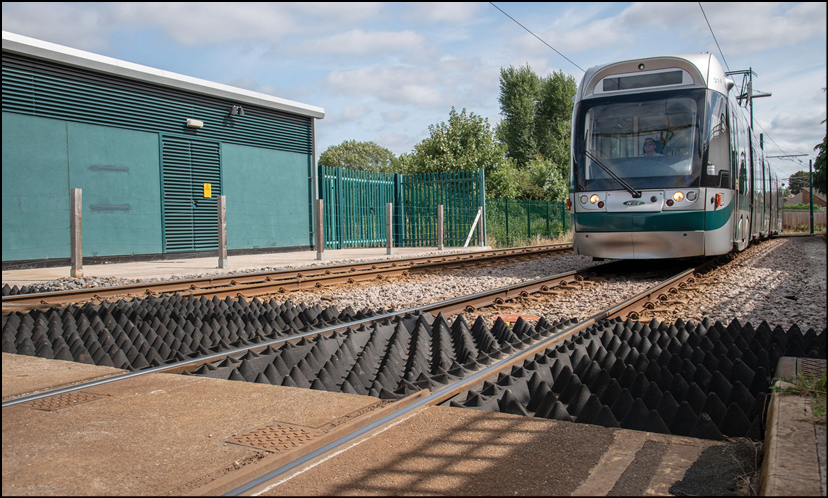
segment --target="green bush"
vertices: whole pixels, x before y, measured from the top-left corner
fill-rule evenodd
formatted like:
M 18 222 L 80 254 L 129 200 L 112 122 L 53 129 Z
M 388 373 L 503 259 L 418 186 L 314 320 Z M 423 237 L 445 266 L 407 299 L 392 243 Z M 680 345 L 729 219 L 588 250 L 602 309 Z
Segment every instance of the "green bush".
M 798 204 L 784 206 L 784 209 L 789 210 L 810 210 L 810 204 L 802 203 Z M 814 207 L 814 211 L 826 209 L 825 208 L 815 205 Z

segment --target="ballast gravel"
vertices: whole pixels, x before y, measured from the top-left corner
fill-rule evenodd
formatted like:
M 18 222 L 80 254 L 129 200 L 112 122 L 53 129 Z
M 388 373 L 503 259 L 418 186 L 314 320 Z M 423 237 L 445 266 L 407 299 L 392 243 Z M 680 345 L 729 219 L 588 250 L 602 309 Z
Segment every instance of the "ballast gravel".
M 749 322 L 757 326 L 764 319 L 770 324 L 788 326 L 796 322 L 803 331 L 813 328 L 818 331 L 826 327 L 826 242 L 822 237 L 787 237 L 762 242 L 736 255 L 730 264 L 707 274 L 673 300 L 670 310 L 656 313 L 658 320 L 691 319 L 701 321 L 706 317 L 728 323 L 737 317 L 742 324 Z M 327 306 L 397 310 L 401 310 L 596 265 L 591 257 L 576 255 L 559 255 L 489 268 L 444 270 L 439 274 L 413 275 L 382 284 L 360 283 L 355 285 L 325 288 L 318 292 L 295 292 L 275 299 Z M 657 281 L 653 278 L 635 279 L 612 278 L 549 298 L 518 309 L 499 311 L 557 318 L 586 318 L 612 304 L 636 295 Z M 63 279 L 32 285 L 38 292 L 136 283 L 141 280 L 87 277 L 83 279 Z M 292 267 L 264 268 L 254 271 L 269 271 Z M 188 275 L 179 278 L 197 278 L 203 275 Z M 490 318 L 495 312 L 481 313 Z M 142 279 L 147 282 L 159 279 Z
M 670 311 L 657 314 L 657 319 L 673 321 L 678 318 L 700 321 L 706 317 L 728 324 L 736 317 L 743 324 L 749 322 L 756 326 L 764 320 L 773 326 L 782 325 L 784 329 L 796 322 L 804 332 L 811 328 L 820 331 L 826 327 L 826 245 L 824 239 L 815 237 L 789 237 L 765 241 L 736 255 L 729 265 L 702 276 L 695 284 L 696 289 L 683 292 L 675 298 Z M 588 256 L 564 255 L 479 270 L 453 271 L 437 276 L 413 277 L 379 285 L 362 284 L 358 287 L 327 289 L 320 294 L 296 293 L 290 295 L 291 300 L 336 307 L 403 309 L 591 266 L 597 264 Z M 619 278 L 607 280 L 530 305 L 518 310 L 499 311 L 559 318 L 586 318 L 613 304 L 633 296 L 657 282 L 654 277 L 632 280 Z

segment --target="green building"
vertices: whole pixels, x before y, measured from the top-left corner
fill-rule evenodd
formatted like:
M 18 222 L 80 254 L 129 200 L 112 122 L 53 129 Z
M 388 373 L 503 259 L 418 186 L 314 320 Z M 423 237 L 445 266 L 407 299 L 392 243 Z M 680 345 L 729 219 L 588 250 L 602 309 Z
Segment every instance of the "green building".
M 147 67 L 6 32 L 2 34 L 2 267 L 70 263 L 70 191 L 77 188 L 82 190 L 82 244 L 84 263 L 216 254 L 218 246 L 217 196 L 226 195 L 227 246 L 229 254 L 312 249 L 317 176 L 315 164 L 315 120 L 325 118 L 322 108 Z

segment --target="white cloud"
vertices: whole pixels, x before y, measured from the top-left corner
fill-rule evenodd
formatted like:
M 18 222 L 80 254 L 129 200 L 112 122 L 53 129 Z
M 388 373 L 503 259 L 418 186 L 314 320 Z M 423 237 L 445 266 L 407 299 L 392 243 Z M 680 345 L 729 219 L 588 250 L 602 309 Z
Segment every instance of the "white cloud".
M 822 2 L 805 2 L 796 5 L 758 2 L 749 4 L 743 3 L 723 3 L 704 4 L 708 20 L 725 55 L 751 53 L 772 48 L 790 46 L 803 41 L 825 35 L 826 4 Z M 702 18 L 702 31 L 709 33 L 709 29 Z M 738 19 L 738 29 L 730 29 L 733 25 L 734 19 Z
M 399 110 L 394 111 L 390 111 L 382 112 L 381 115 L 383 119 L 386 123 L 395 123 L 400 122 L 404 120 L 408 117 L 409 113 L 405 111 Z
M 324 86 L 333 93 L 342 93 L 350 95 L 370 95 L 383 100 L 394 103 L 406 103 L 418 106 L 429 107 L 440 105 L 445 100 L 436 85 L 437 81 L 436 75 L 429 71 L 424 71 L 418 68 L 390 67 L 374 67 L 348 71 L 332 71 L 325 80 Z
M 404 17 L 412 21 L 416 21 L 425 22 L 430 24 L 441 23 L 453 23 L 458 24 L 467 22 L 473 20 L 477 14 L 487 7 L 486 3 L 466 2 L 413 2 L 404 4 L 405 10 Z
M 371 109 L 364 105 L 352 105 L 344 108 L 340 114 L 342 121 L 352 121 L 360 118 L 371 113 Z
M 410 30 L 397 32 L 385 31 L 366 32 L 360 29 L 355 29 L 346 32 L 332 35 L 327 37 L 304 41 L 290 47 L 289 51 L 294 51 L 300 54 L 309 55 L 386 55 L 390 53 L 396 53 L 421 52 L 425 50 L 425 41 L 423 36 Z
M 21 3 L 2 2 L 2 30 L 88 51 L 101 51 L 107 47 L 108 30 L 110 26 L 109 19 L 99 9 L 91 9 L 83 4 L 65 3 L 50 4 L 46 9 L 43 4 L 25 2 Z
M 382 3 L 337 3 L 229 2 L 201 3 L 179 2 L 69 3 L 25 3 L 3 2 L 3 29 L 13 32 L 87 50 L 100 50 L 106 46 L 109 34 L 126 29 L 143 28 L 149 26 L 158 28 L 184 47 L 202 46 L 242 40 L 265 42 L 276 42 L 290 36 L 329 32 L 344 25 L 352 25 L 374 19 L 384 7 Z

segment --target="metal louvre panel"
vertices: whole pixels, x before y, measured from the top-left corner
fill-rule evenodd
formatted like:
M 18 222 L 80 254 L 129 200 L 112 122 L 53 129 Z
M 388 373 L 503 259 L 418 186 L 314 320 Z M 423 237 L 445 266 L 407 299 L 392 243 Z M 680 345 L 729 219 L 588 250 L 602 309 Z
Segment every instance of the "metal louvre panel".
M 162 142 L 163 152 L 163 198 L 164 216 L 165 252 L 189 251 L 193 249 L 193 238 L 192 234 L 193 216 L 192 182 L 190 160 L 190 146 L 188 141 L 168 137 L 164 137 Z
M 2 111 L 152 132 L 187 133 L 224 142 L 268 148 L 311 155 L 313 148 L 311 118 L 244 104 L 244 116 L 229 116 L 229 109 L 235 102 L 218 98 L 150 84 L 9 53 L 3 53 Z M 184 127 L 187 117 L 204 121 L 204 128 L 197 131 Z
M 195 202 L 193 217 L 194 250 L 214 250 L 218 248 L 218 233 L 217 200 L 221 193 L 219 144 L 191 141 L 191 148 L 192 184 L 193 198 Z M 212 187 L 211 198 L 203 198 L 203 183 L 210 183 Z
M 163 171 L 165 252 L 216 250 L 218 246 L 217 199 L 221 192 L 220 159 L 220 147 L 218 143 L 204 142 L 174 137 L 164 136 L 162 141 L 163 145 Z M 211 183 L 211 198 L 203 198 L 204 183 Z

